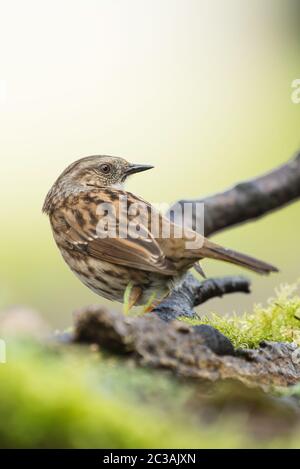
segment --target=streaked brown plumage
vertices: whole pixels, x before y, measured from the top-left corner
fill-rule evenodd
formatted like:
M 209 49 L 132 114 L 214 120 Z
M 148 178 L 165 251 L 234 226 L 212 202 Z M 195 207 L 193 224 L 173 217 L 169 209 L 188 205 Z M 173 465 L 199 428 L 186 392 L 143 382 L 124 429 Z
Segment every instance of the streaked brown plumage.
M 226 261 L 263 274 L 278 270 L 273 266 L 245 255 L 224 248 L 204 238 L 199 234 L 191 231 L 187 234 L 203 246 L 197 249 L 187 249 L 186 244 L 188 239 L 185 235 L 180 238 L 174 236 L 174 225 L 162 215 L 154 211 L 150 204 L 123 189 L 122 185 L 129 175 L 152 168 L 145 165 L 132 165 L 122 158 L 106 156 L 91 156 L 76 161 L 64 171 L 51 188 L 45 200 L 43 209 L 49 216 L 55 240 L 66 262 L 83 283 L 98 294 L 108 299 L 122 302 L 126 288 L 130 282 L 134 287 L 133 292 L 134 304 L 145 304 L 155 292 L 157 300 L 163 298 L 191 267 L 204 257 Z M 98 206 L 104 203 L 112 204 L 116 211 L 118 220 L 120 215 L 119 198 L 126 197 L 129 220 L 137 214 L 131 214 L 132 207 L 139 212 L 140 229 L 144 236 L 137 239 L 133 236 L 109 238 L 101 238 L 96 228 L 100 218 Z M 160 228 L 169 228 L 172 236 L 166 238 L 152 232 L 150 212 L 158 217 Z

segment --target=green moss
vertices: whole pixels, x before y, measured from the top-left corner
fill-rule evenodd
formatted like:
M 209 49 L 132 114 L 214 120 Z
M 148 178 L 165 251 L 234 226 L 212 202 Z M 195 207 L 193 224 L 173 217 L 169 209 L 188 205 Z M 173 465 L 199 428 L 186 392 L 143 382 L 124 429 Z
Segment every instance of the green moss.
M 235 347 L 245 347 L 254 348 L 258 346 L 260 342 L 264 340 L 294 342 L 300 346 L 300 297 L 296 294 L 300 283 L 290 286 L 282 286 L 276 293 L 276 297 L 269 300 L 268 304 L 265 308 L 260 305 L 255 306 L 253 313 L 246 313 L 243 315 L 227 315 L 223 316 L 213 313 L 208 317 L 204 317 L 199 320 L 188 320 L 189 323 L 196 324 L 208 324 L 216 328 L 230 338 Z

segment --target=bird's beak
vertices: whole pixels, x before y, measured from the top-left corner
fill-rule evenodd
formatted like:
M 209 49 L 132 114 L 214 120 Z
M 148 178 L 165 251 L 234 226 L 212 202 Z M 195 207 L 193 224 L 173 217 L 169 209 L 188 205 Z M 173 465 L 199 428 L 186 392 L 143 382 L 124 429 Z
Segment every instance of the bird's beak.
M 141 172 L 154 168 L 155 167 L 151 165 L 137 164 L 130 164 L 128 168 L 126 170 L 126 176 Z

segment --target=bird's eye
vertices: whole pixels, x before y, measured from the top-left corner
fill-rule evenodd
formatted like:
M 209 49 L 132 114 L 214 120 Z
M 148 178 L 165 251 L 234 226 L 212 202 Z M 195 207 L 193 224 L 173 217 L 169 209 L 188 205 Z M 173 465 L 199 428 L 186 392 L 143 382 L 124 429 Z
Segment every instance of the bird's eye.
M 100 165 L 100 169 L 102 173 L 107 174 L 111 172 L 111 165 L 106 163 L 102 163 L 104 164 Z

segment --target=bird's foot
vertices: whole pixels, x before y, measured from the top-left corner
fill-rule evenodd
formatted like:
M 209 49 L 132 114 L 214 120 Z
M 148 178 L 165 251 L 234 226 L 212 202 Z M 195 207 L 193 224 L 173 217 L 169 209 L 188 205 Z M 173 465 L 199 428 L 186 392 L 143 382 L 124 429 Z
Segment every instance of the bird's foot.
M 154 292 L 150 297 L 146 304 L 144 305 L 143 310 L 143 314 L 151 312 L 160 302 L 162 300 L 155 300 L 157 294 Z
M 123 314 L 128 315 L 132 307 L 137 303 L 140 298 L 142 294 L 142 290 L 139 286 L 134 286 L 132 282 L 129 282 L 125 290 L 124 294 L 123 309 Z
M 155 298 L 157 297 L 157 293 L 155 291 L 150 297 L 147 303 L 144 305 L 143 309 L 143 313 L 147 313 L 151 312 L 156 308 L 158 307 L 160 303 L 161 303 L 169 296 L 169 292 L 168 292 L 161 297 L 159 298 Z

